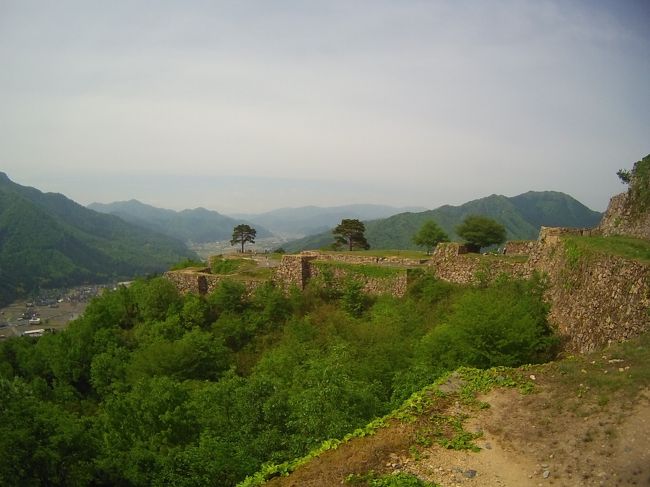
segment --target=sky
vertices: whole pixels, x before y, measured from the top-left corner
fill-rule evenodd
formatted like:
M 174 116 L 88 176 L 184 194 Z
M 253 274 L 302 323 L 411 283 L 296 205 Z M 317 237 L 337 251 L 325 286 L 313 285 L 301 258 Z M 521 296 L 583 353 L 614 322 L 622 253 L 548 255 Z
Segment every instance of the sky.
M 615 174 L 650 153 L 650 3 L 646 0 L 473 0 L 320 0 L 229 1 L 171 0 L 52 1 L 0 0 L 0 169 L 17 183 L 64 194 L 82 204 L 135 199 L 157 206 L 176 209 L 204 207 L 224 213 L 260 212 L 282 207 L 368 203 L 435 208 L 443 204 L 458 204 L 495 193 L 512 196 L 531 190 L 563 190 L 595 210 L 603 211 L 612 195 L 625 189 Z

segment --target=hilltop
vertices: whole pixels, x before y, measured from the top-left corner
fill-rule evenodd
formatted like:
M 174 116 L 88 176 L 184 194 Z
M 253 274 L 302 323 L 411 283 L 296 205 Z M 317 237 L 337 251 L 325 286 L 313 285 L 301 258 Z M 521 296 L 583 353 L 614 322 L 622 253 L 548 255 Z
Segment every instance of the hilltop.
M 426 209 L 411 207 L 400 208 L 384 205 L 362 204 L 353 204 L 331 207 L 306 206 L 294 208 L 282 208 L 259 214 L 242 214 L 237 216 L 251 221 L 257 224 L 265 226 L 275 233 L 294 236 L 300 236 L 309 235 L 324 231 L 337 225 L 344 218 L 350 218 L 364 220 L 369 220 L 388 217 L 400 213 L 422 211 Z
M 117 216 L 130 223 L 143 227 L 185 242 L 202 243 L 229 240 L 232 236 L 233 228 L 239 224 L 248 222 L 226 216 L 214 211 L 203 208 L 187 209 L 180 211 L 158 208 L 133 199 L 128 201 L 115 202 L 107 204 L 93 203 L 87 206 L 92 210 Z M 260 225 L 256 225 L 257 237 L 262 238 L 271 236 L 271 232 Z
M 128 223 L 115 216 L 99 214 L 78 204 L 61 194 L 45 193 L 31 187 L 22 186 L 11 181 L 6 174 L 0 173 L 0 301 L 6 302 L 21 294 L 30 292 L 36 288 L 65 286 L 90 282 L 104 282 L 114 279 L 120 280 L 167 269 L 171 264 L 183 259 L 196 257 L 194 253 L 188 250 L 182 242 Z
M 433 220 L 439 224 L 452 240 L 458 239 L 454 229 L 467 215 L 478 214 L 493 218 L 505 226 L 508 240 L 519 240 L 536 239 L 540 226 L 567 227 L 592 227 L 598 224 L 602 214 L 588 208 L 570 196 L 560 192 L 549 191 L 539 192 L 532 191 L 513 197 L 494 195 L 471 201 L 459 206 L 446 205 L 433 210 L 415 213 L 402 213 L 386 218 L 366 222 L 366 237 L 372 249 L 413 249 L 417 248 L 411 239 L 426 220 Z M 327 247 L 334 241 L 329 231 L 288 243 L 283 247 L 289 252 Z

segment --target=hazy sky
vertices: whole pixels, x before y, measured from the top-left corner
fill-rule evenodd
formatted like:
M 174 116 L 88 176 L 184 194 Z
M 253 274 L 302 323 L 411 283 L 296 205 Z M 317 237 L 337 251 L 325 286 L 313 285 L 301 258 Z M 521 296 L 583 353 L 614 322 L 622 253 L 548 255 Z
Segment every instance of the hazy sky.
M 263 210 L 287 206 L 375 203 L 433 208 L 446 203 L 456 204 L 494 193 L 511 196 L 530 190 L 564 190 L 594 209 L 603 210 L 610 196 L 624 189 L 614 173 L 650 153 L 650 2 L 646 0 L 417 1 L 413 0 L 116 1 L 0 0 L 0 169 L 17 183 L 63 193 L 83 204 L 136 198 L 148 203 L 176 209 L 201 206 L 226 213 Z

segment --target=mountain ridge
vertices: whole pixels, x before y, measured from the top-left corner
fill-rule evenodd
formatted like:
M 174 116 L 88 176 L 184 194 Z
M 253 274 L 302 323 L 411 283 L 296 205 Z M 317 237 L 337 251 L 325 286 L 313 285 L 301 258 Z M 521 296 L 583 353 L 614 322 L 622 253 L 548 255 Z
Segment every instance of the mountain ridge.
M 224 215 L 218 212 L 201 207 L 178 211 L 157 207 L 141 202 L 135 198 L 127 201 L 120 201 L 109 203 L 91 203 L 86 207 L 97 212 L 116 215 L 126 221 L 186 242 L 203 243 L 230 239 L 234 227 L 242 223 L 251 223 Z M 257 237 L 262 238 L 271 236 L 271 232 L 262 226 L 256 225 Z
M 129 278 L 133 276 L 163 271 L 170 265 L 183 259 L 197 257 L 182 242 L 128 223 L 115 216 L 100 214 L 88 209 L 59 193 L 44 193 L 35 188 L 20 185 L 11 181 L 5 173 L 0 173 L 0 301 L 6 302 L 21 294 L 30 292 L 40 287 L 54 287 Z
M 467 215 L 478 214 L 493 218 L 505 226 L 508 240 L 523 240 L 536 239 L 540 226 L 592 227 L 599 222 L 602 214 L 591 210 L 567 194 L 555 191 L 529 191 L 513 197 L 494 194 L 456 206 L 444 205 L 432 210 L 414 213 L 403 213 L 381 219 L 366 221 L 366 237 L 372 248 L 381 249 L 414 249 L 419 248 L 410 240 L 426 220 L 433 220 L 441 226 L 452 240 L 460 240 L 454 229 Z M 283 247 L 290 252 L 326 247 L 334 241 L 330 231 L 289 242 Z
M 392 215 L 409 211 L 423 211 L 427 208 L 415 207 L 395 207 L 387 205 L 369 204 L 351 204 L 327 207 L 312 205 L 280 208 L 257 214 L 244 214 L 234 215 L 264 226 L 268 228 L 275 233 L 281 233 L 291 235 L 308 235 L 331 228 L 337 224 L 343 218 L 366 220 L 388 217 Z

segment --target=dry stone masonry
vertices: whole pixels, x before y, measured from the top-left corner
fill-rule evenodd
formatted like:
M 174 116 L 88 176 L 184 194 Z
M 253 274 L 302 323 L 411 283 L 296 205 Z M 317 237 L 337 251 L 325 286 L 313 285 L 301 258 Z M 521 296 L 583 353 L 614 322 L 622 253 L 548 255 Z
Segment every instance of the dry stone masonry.
M 350 277 L 363 283 L 364 292 L 375 295 L 387 293 L 402 297 L 406 292 L 409 281 L 409 270 L 415 268 L 429 268 L 438 278 L 452 282 L 466 284 L 489 281 L 503 274 L 525 279 L 537 271 L 548 278 L 548 287 L 545 298 L 550 305 L 549 321 L 564 339 L 566 350 L 584 353 L 609 343 L 630 338 L 650 329 L 650 266 L 625 258 L 593 252 L 579 258 L 569 258 L 565 236 L 626 235 L 650 239 L 650 213 L 633 217 L 627 204 L 626 193 L 612 197 L 608 210 L 596 229 L 553 228 L 542 227 L 537 241 L 507 242 L 503 256 L 485 256 L 469 253 L 466 246 L 456 243 L 440 244 L 428 259 L 411 259 L 399 257 L 377 257 L 364 255 L 311 252 L 284 256 L 276 270 L 273 279 L 278 286 L 288 290 L 293 286 L 303 290 L 310 279 L 322 278 L 326 269 L 334 284 L 339 286 Z M 182 293 L 206 294 L 212 292 L 220 282 L 230 276 L 213 275 L 207 268 L 166 272 L 165 277 L 172 281 Z M 354 269 L 353 265 L 392 267 L 392 271 L 380 277 L 364 274 Z M 247 286 L 250 292 L 263 281 L 249 280 Z
M 628 199 L 628 193 L 621 193 L 611 198 L 608 208 L 600 223 L 598 230 L 603 236 L 618 235 L 626 235 L 650 240 L 650 211 L 640 215 L 635 215 L 631 210 Z

